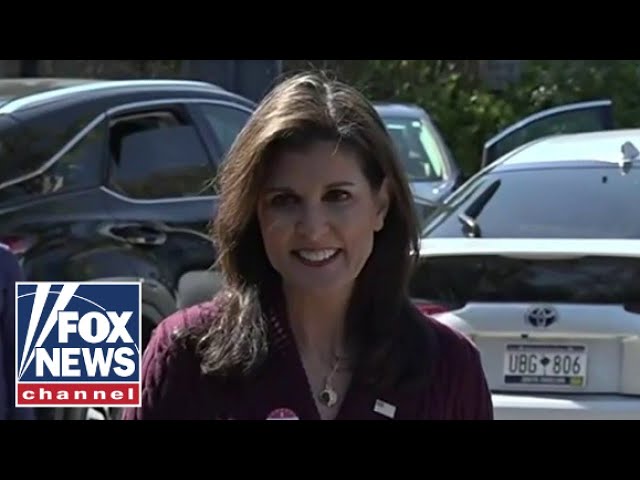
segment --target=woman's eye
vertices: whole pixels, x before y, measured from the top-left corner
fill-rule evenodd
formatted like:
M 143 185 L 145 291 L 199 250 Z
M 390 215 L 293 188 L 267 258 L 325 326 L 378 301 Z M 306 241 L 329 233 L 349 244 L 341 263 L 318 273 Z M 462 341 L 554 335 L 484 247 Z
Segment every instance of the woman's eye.
M 278 207 L 282 206 L 286 206 L 294 204 L 297 200 L 296 196 L 289 194 L 279 194 L 272 197 L 269 202 L 273 206 Z
M 342 190 L 330 190 L 325 196 L 325 197 L 328 201 L 335 202 L 341 202 L 349 200 L 351 198 L 351 194 L 349 192 Z

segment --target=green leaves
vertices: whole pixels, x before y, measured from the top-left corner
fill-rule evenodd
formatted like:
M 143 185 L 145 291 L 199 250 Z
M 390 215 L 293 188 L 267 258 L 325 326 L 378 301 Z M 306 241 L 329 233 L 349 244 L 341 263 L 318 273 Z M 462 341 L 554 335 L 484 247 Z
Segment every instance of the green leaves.
M 523 70 L 519 81 L 502 91 L 491 91 L 480 79 L 480 60 L 325 60 L 321 61 L 296 61 L 307 68 L 311 65 L 335 72 L 339 78 L 357 86 L 372 100 L 388 100 L 415 103 L 425 108 L 442 132 L 465 172 L 471 173 L 478 169 L 484 142 L 510 124 L 534 112 L 566 103 L 607 98 L 613 99 L 617 125 L 624 127 L 637 126 L 640 121 L 640 60 L 542 60 L 524 61 Z

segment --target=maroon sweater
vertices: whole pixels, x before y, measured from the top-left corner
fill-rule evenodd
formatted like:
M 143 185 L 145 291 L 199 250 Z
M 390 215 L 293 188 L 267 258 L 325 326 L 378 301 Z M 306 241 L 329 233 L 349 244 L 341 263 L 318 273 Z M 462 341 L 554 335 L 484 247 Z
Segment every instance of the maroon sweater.
M 248 381 L 223 383 L 201 373 L 197 356 L 185 343 L 176 341 L 173 333 L 177 329 L 196 326 L 211 320 L 212 304 L 206 303 L 178 311 L 163 321 L 157 328 L 145 351 L 142 367 L 142 407 L 125 410 L 122 419 L 186 419 L 209 420 L 218 419 L 261 420 L 276 416 L 284 410 L 302 420 L 316 420 L 320 419 L 287 321 L 276 326 L 278 334 L 260 374 Z M 477 349 L 465 336 L 432 319 L 426 318 L 435 333 L 438 349 L 438 359 L 428 385 L 392 391 L 377 391 L 353 381 L 347 392 L 336 419 L 350 420 L 421 419 L 465 419 L 484 420 L 493 419 L 492 402 Z

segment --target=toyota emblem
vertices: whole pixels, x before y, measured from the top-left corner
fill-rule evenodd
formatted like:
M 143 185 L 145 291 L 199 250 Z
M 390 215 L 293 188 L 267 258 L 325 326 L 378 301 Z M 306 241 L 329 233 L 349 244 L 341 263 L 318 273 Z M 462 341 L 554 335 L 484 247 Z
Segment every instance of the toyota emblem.
M 558 316 L 557 312 L 553 307 L 545 306 L 537 306 L 529 309 L 526 314 L 526 319 L 529 324 L 535 327 L 540 328 L 548 327 L 552 324 L 557 321 Z

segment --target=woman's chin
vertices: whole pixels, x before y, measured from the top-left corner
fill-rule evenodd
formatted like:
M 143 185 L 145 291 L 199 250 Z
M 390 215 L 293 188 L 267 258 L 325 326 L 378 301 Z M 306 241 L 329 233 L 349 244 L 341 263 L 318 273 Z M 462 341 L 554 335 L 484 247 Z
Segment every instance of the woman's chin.
M 297 276 L 284 281 L 285 290 L 291 291 L 301 295 L 318 296 L 326 296 L 329 301 L 332 294 L 344 293 L 352 288 L 353 280 L 342 276 L 328 276 L 324 277 L 307 275 L 308 276 Z

